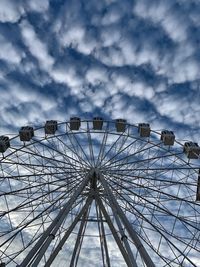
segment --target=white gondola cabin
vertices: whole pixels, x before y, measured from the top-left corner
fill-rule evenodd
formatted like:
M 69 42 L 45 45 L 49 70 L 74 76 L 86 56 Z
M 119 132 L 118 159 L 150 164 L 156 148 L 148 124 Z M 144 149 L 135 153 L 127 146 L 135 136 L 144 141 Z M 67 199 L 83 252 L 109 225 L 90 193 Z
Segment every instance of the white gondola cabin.
M 189 159 L 197 159 L 199 156 L 200 152 L 200 148 L 197 143 L 193 142 L 185 142 L 183 150 Z
M 81 123 L 81 121 L 79 117 L 71 117 L 70 120 L 70 130 L 79 130 Z
M 3 153 L 10 147 L 10 144 L 9 137 L 5 136 L 0 136 L 0 152 Z
M 150 135 L 150 125 L 147 123 L 139 123 L 138 126 L 138 130 L 140 137 L 149 137 Z
M 163 141 L 164 145 L 168 145 L 170 146 L 174 145 L 175 137 L 174 133 L 172 132 L 174 131 L 163 130 L 161 133 L 161 140 Z
M 26 141 L 30 141 L 33 136 L 34 136 L 34 132 L 33 127 L 28 126 L 24 126 L 23 128 L 22 126 L 19 132 L 20 140 L 25 142 Z
M 55 133 L 57 130 L 57 121 L 53 120 L 48 120 L 50 121 L 46 121 L 44 129 L 45 129 L 45 134 L 55 134 Z
M 125 132 L 126 126 L 126 120 L 124 119 L 116 119 L 115 125 L 116 127 L 117 132 Z
M 103 118 L 99 117 L 94 117 L 93 120 L 93 129 L 96 130 L 102 130 L 103 124 Z

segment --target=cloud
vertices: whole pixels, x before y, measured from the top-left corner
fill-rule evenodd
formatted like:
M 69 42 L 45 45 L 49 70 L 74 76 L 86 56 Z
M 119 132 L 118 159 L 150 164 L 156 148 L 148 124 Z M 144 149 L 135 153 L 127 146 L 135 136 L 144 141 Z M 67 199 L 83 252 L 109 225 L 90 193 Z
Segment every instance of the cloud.
M 199 1 L 173 0 L 166 1 L 162 0 L 139 0 L 131 1 L 107 0 L 103 1 L 57 0 L 28 1 L 0 0 L 0 104 L 1 134 L 17 134 L 20 127 L 27 124 L 36 125 L 43 125 L 47 119 L 56 119 L 60 121 L 67 121 L 71 115 L 77 115 L 84 119 L 99 115 L 106 119 L 124 118 L 131 123 L 149 122 L 152 128 L 157 130 L 168 129 L 174 131 L 177 139 L 181 141 L 190 140 L 199 141 L 199 107 L 200 91 L 199 82 L 200 78 L 199 69 L 200 6 Z M 112 252 L 112 256 L 118 263 L 120 258 Z M 82 259 L 86 263 L 85 254 Z M 96 255 L 95 248 L 92 255 Z
M 39 64 L 41 68 L 47 71 L 51 68 L 54 62 L 53 56 L 49 55 L 47 46 L 37 35 L 32 25 L 26 21 L 23 21 L 20 25 L 21 30 L 25 45 L 28 47 L 30 53 L 37 59 Z
M 6 22 L 10 22 L 13 23 L 17 22 L 24 13 L 25 11 L 22 5 L 21 6 L 21 1 L 15 2 L 17 1 L 11 0 L 1 0 L 0 3 L 0 21 L 4 23 Z
M 162 75 L 166 75 L 172 83 L 176 83 L 184 82 L 188 80 L 195 80 L 199 78 L 198 73 L 199 63 L 196 58 L 195 53 L 195 46 L 190 36 L 190 31 L 192 30 L 193 24 L 190 18 L 191 14 L 184 11 L 178 0 L 176 4 L 172 1 L 155 1 L 151 2 L 151 5 L 148 1 L 144 0 L 142 1 L 136 1 L 133 11 L 136 15 L 140 17 L 146 21 L 146 20 L 158 27 L 161 27 L 174 44 L 174 49 L 172 50 L 168 49 L 160 62 L 153 63 L 155 69 Z
M 0 59 L 1 59 L 11 64 L 20 64 L 21 61 L 24 55 L 24 53 L 23 52 L 18 49 L 20 48 L 15 47 L 10 40 L 6 40 L 6 38 L 2 35 L 0 35 L 0 41 L 1 45 L 0 54 Z
M 132 4 L 128 1 L 122 4 L 118 1 L 109 1 L 95 5 L 88 3 L 83 6 L 79 3 L 71 2 L 65 3 L 52 10 L 52 3 L 48 1 L 39 3 L 20 2 L 21 10 L 26 10 L 27 14 L 36 13 L 41 26 L 37 28 L 37 22 L 25 16 L 16 28 L 21 35 L 17 44 L 2 31 L 0 57 L 5 66 L 1 70 L 1 78 L 2 84 L 8 81 L 7 76 L 11 77 L 13 82 L 9 84 L 10 91 L 14 90 L 14 83 L 18 84 L 18 88 L 26 86 L 28 91 L 34 91 L 39 96 L 48 91 L 52 98 L 56 96 L 57 101 L 60 107 L 70 106 L 64 103 L 67 99 L 73 99 L 72 103 L 80 103 L 73 107 L 73 113 L 87 112 L 100 109 L 103 115 L 115 116 L 115 109 L 117 114 L 121 114 L 121 110 L 128 100 L 129 105 L 128 110 L 134 111 L 142 120 L 146 117 L 156 125 L 160 124 L 163 127 L 173 121 L 174 125 L 178 123 L 183 123 L 189 132 L 197 126 L 197 119 L 192 114 L 198 110 L 197 104 L 189 105 L 186 98 L 191 95 L 190 91 L 194 91 L 194 97 L 198 95 L 198 90 L 192 90 L 199 78 L 199 63 L 196 57 L 198 51 L 193 39 L 189 38 L 193 27 L 198 23 L 198 19 L 190 19 L 197 13 L 182 0 L 182 6 L 171 1 L 153 1 L 150 6 L 148 1 L 142 0 Z M 175 107 L 180 105 L 180 100 L 183 96 L 177 84 L 189 82 L 188 89 L 185 93 L 184 100 L 187 104 L 180 107 L 178 111 Z M 48 39 L 43 33 L 43 27 L 48 23 Z M 24 84 L 17 80 L 17 75 L 21 76 Z M 132 116 L 123 110 L 130 121 Z M 177 87 L 176 95 L 170 88 Z M 170 108 L 168 102 L 173 103 L 174 109 Z M 20 63 L 17 74 L 15 65 Z M 109 104 L 112 103 L 116 107 L 112 110 Z M 199 5 L 193 1 L 197 10 Z M 45 108 L 40 111 L 46 114 Z M 177 31 L 172 31 L 174 26 Z M 50 21 L 50 17 L 55 19 Z
M 26 1 L 26 5 L 27 5 L 29 11 L 34 12 L 32 11 L 37 12 L 47 12 L 49 7 L 49 0 L 45 0 L 41 1 L 40 0 L 37 0 L 33 1 Z

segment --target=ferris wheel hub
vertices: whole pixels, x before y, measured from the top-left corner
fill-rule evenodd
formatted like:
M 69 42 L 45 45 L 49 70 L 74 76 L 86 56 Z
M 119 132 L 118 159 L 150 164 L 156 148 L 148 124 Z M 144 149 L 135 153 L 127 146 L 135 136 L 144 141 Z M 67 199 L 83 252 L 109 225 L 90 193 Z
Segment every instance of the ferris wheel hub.
M 94 189 L 95 191 L 97 188 L 97 180 L 99 180 L 99 174 L 100 176 L 99 169 L 97 168 L 92 168 L 90 171 L 89 175 L 90 181 L 90 188 Z

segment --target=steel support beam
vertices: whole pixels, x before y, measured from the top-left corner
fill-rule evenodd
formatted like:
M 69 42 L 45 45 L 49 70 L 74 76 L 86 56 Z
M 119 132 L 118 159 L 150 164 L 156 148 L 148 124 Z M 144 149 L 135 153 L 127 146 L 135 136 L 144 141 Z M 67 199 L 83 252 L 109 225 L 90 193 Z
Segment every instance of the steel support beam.
M 85 212 L 86 212 L 88 208 L 91 204 L 93 200 L 91 197 L 89 197 L 86 202 L 82 209 L 73 222 L 70 226 L 65 234 L 55 249 L 46 263 L 44 267 L 49 267 L 52 263 L 56 257 L 57 255 L 60 251 L 70 235 L 73 230 L 80 219 L 84 213 Z
M 113 210 L 113 214 L 119 229 L 119 231 L 121 235 L 121 239 L 124 244 L 124 245 L 129 256 L 133 266 L 138 267 L 138 266 L 134 257 L 128 241 L 124 231 L 120 220 L 118 216 L 118 212 L 117 214 L 115 210 Z
M 96 206 L 97 218 L 99 218 L 98 220 L 98 224 L 100 236 L 100 242 L 102 253 L 103 264 L 105 267 L 104 252 L 105 254 L 106 262 L 106 266 L 109 267 L 111 267 L 110 263 L 110 259 L 108 249 L 106 238 L 104 227 L 103 219 L 102 217 L 102 213 L 99 207 L 96 202 Z
M 80 224 L 79 230 L 78 232 L 76 241 L 73 252 L 69 267 L 74 267 L 76 266 L 78 262 L 78 258 L 80 253 L 81 247 L 83 241 L 83 237 L 87 224 L 87 218 L 89 214 L 89 206 L 88 208 L 84 213 L 82 217 L 82 220 Z
M 155 267 L 155 265 L 150 257 L 147 252 L 139 238 L 136 232 L 133 228 L 129 221 L 123 212 L 115 198 L 112 192 L 112 189 L 111 191 L 107 182 L 104 178 L 102 174 L 99 171 L 98 175 L 105 192 L 113 211 L 117 213 L 119 217 L 126 229 L 128 233 L 139 252 L 141 257 L 144 261 L 147 267 Z
M 110 217 L 107 212 L 99 196 L 96 196 L 96 200 L 98 205 L 99 205 L 100 209 L 106 220 L 110 229 L 117 244 L 126 263 L 128 267 L 136 267 L 134 266 L 133 266 L 131 261 L 130 260 L 129 256 L 126 251 L 121 241 L 120 237 L 119 237 L 115 228 L 110 218 Z
M 81 193 L 85 187 L 87 185 L 91 175 L 89 174 L 88 174 L 79 186 L 70 199 L 63 207 L 58 214 L 51 224 L 43 234 L 40 239 L 39 239 L 35 245 L 27 255 L 23 261 L 19 266 L 20 267 L 26 267 L 28 266 L 37 267 L 39 263 L 51 242 L 54 238 L 59 228 L 69 212 L 77 198 Z

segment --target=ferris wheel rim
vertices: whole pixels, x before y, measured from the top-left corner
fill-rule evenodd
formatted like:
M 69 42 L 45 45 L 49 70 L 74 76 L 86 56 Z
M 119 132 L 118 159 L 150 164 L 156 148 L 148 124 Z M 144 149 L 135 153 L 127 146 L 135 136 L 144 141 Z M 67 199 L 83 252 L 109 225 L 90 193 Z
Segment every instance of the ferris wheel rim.
M 17 151 L 21 152 L 23 148 L 25 149 L 32 145 L 37 144 L 48 139 L 49 140 L 54 139 L 52 138 L 57 138 L 57 136 L 71 135 L 75 135 L 79 134 L 79 135 L 87 133 L 88 129 L 84 131 L 81 129 L 76 132 L 70 131 L 72 132 L 67 132 L 60 135 L 54 134 L 56 135 L 42 137 L 44 138 L 42 139 L 37 140 L 37 136 L 32 139 L 34 140 L 29 143 L 26 143 L 21 146 Z M 104 130 L 106 131 L 101 131 L 99 132 L 95 130 L 89 129 L 89 132 L 93 134 L 101 133 L 102 134 L 106 132 L 107 133 L 111 135 L 122 136 L 127 136 L 126 133 L 118 133 L 110 131 L 111 132 Z M 135 136 L 128 135 L 129 138 L 137 139 L 138 141 L 151 144 L 160 148 L 160 146 L 161 142 L 157 144 L 154 144 L 153 141 L 146 140 Z M 191 165 L 187 161 L 176 155 L 170 150 L 164 147 L 162 147 L 162 150 L 166 152 L 166 151 L 170 154 L 178 158 L 184 163 L 188 165 Z M 1 158 L 2 164 L 5 159 L 15 153 L 17 152 L 15 151 L 11 152 L 13 153 L 7 155 L 3 158 L 2 159 Z M 70 121 L 66 122 L 61 122 L 57 124 L 59 125 L 64 125 L 69 123 Z M 36 132 L 45 128 L 43 126 L 35 129 L 34 129 Z M 151 130 L 154 134 L 156 134 L 160 137 L 161 134 L 159 132 Z M 130 127 L 138 128 L 138 126 L 129 124 L 127 124 L 129 128 Z M 91 120 L 81 120 L 81 122 L 84 122 L 89 123 L 93 121 Z M 14 140 L 18 138 L 20 136 L 18 135 L 14 137 L 9 140 Z M 175 140 L 176 143 L 181 147 L 183 147 L 183 144 L 180 143 Z M 106 121 L 109 123 L 115 123 L 115 121 Z M 196 172 L 195 170 L 200 168 L 190 168 L 192 169 Z M 200 204 L 196 203 L 197 206 L 200 206 L 198 205 Z M 184 152 L 181 152 L 181 156 L 183 153 Z M 12 148 L 13 147 L 9 148 L 12 149 Z

